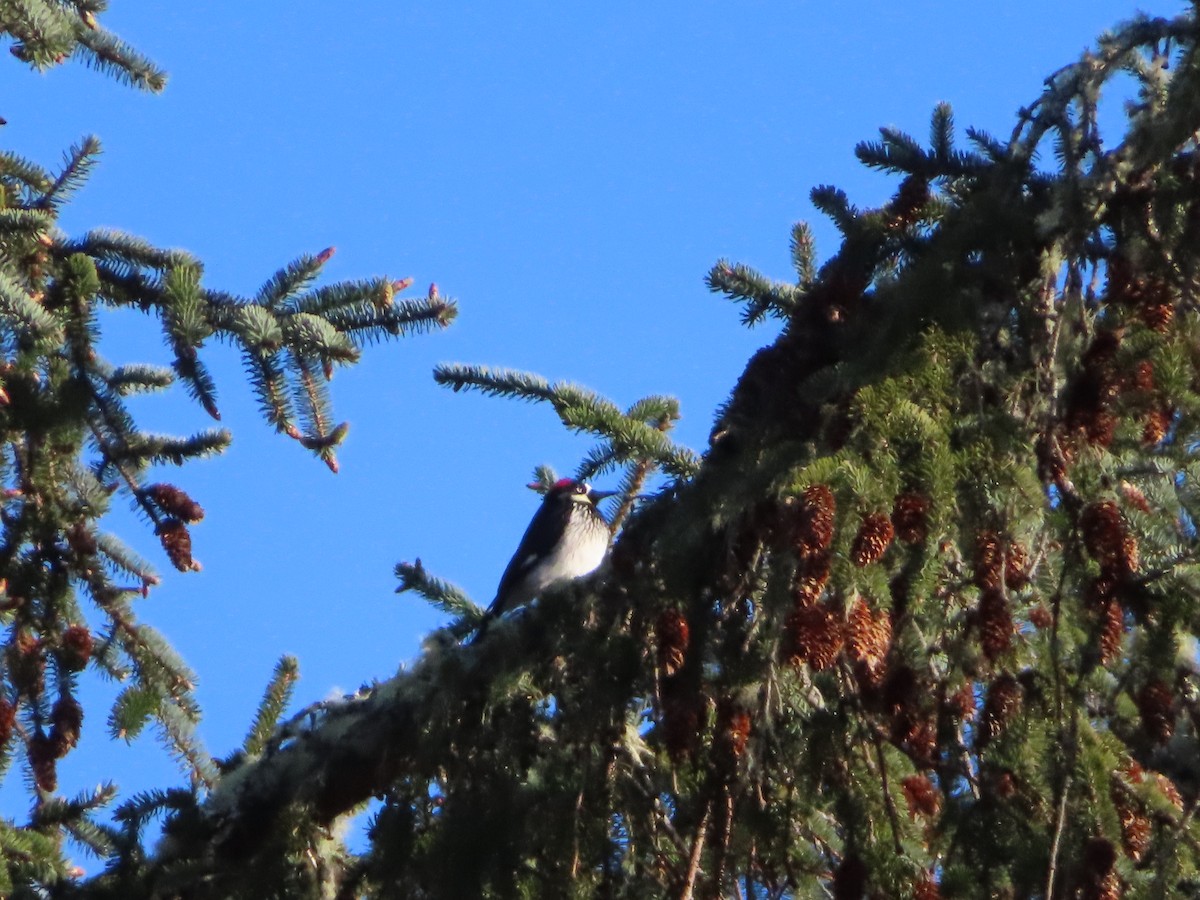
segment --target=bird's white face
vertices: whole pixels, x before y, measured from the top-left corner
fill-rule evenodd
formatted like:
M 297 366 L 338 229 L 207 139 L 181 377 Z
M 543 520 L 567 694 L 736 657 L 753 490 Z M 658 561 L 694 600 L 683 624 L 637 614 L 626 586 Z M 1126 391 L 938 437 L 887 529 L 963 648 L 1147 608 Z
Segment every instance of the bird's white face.
M 569 496 L 575 502 L 587 504 L 592 504 L 590 493 L 591 489 L 589 484 L 581 482 L 575 485 Z

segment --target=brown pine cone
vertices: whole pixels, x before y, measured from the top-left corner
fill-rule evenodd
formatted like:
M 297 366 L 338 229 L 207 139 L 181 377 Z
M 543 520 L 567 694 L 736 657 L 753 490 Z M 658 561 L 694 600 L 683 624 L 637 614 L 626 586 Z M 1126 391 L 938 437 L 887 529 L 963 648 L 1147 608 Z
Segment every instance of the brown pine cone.
M 667 676 L 672 675 L 682 667 L 685 661 L 690 637 L 689 625 L 685 616 L 678 609 L 666 609 L 659 615 L 655 628 L 658 662 L 663 674 Z
M 978 620 L 981 638 L 981 646 L 988 661 L 994 661 L 1009 649 L 1014 631 L 1014 624 L 1008 601 L 998 589 L 989 589 L 982 593 L 978 609 Z
M 168 519 L 160 525 L 156 531 L 159 537 L 160 541 L 172 564 L 180 571 L 190 571 L 196 567 L 192 555 L 191 536 L 185 524 L 177 519 Z
M 973 571 L 975 584 L 986 590 L 998 588 L 1002 582 L 1005 563 L 1005 551 L 1003 541 L 997 533 L 991 530 L 983 530 L 976 535 L 973 559 Z
M 72 672 L 80 671 L 85 668 L 91 656 L 93 648 L 93 638 L 90 631 L 85 625 L 73 624 L 63 631 L 62 642 L 62 651 L 59 656 L 60 665 L 67 671 Z
M 811 606 L 817 603 L 830 576 L 831 559 L 827 550 L 803 558 L 798 565 L 793 582 L 793 594 L 797 608 Z
M 897 496 L 894 503 L 891 519 L 896 535 L 901 541 L 911 544 L 921 543 L 926 539 L 928 531 L 928 517 L 931 501 L 928 496 L 914 491 L 908 491 Z
M 1173 410 L 1158 407 L 1148 413 L 1145 420 L 1142 436 L 1142 444 L 1148 447 L 1154 447 L 1161 443 L 1169 432 L 1173 418 Z
M 793 610 L 785 624 L 782 648 L 782 657 L 793 665 L 806 664 L 818 671 L 833 667 L 842 649 L 844 639 L 843 624 L 838 616 L 825 604 Z
M 892 523 L 888 517 L 880 513 L 872 513 L 863 516 L 860 528 L 854 539 L 851 549 L 851 559 L 856 566 L 864 567 L 880 559 L 891 543 L 895 533 Z
M 818 555 L 829 548 L 833 538 L 836 512 L 836 500 L 830 488 L 822 483 L 808 487 L 805 491 L 801 500 L 795 538 L 797 554 L 802 559 Z
M 981 749 L 1001 734 L 1020 709 L 1023 699 L 1023 693 L 1020 683 L 1011 674 L 1003 674 L 996 678 L 989 687 L 976 738 L 976 746 Z
M 876 616 L 861 597 L 856 600 L 851 609 L 845 627 L 845 637 L 846 647 L 850 659 L 864 663 L 871 670 L 877 669 L 882 663 L 890 646 L 891 634 L 891 626 L 890 619 L 884 611 Z
M 204 516 L 204 509 L 197 503 L 184 491 L 173 485 L 162 483 L 156 483 L 145 487 L 144 492 L 165 514 L 185 522 L 192 523 L 202 520 Z
M 910 817 L 914 819 L 920 816 L 933 819 L 941 810 L 941 794 L 925 774 L 915 774 L 902 779 L 902 787 L 909 810 Z
M 1124 618 L 1124 612 L 1120 604 L 1114 600 L 1110 600 L 1104 609 L 1099 639 L 1100 659 L 1101 665 L 1107 665 L 1119 656 L 1125 631 Z
M 1142 727 L 1147 736 L 1161 744 L 1166 743 L 1174 733 L 1175 722 L 1173 694 L 1167 684 L 1159 679 L 1153 679 L 1144 685 L 1135 699 L 1140 714 Z

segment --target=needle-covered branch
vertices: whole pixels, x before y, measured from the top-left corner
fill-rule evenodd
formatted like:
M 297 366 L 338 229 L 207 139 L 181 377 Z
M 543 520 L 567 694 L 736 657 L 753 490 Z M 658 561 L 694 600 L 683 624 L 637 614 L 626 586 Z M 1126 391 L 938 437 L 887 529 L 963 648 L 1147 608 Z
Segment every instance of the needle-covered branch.
M 425 568 L 419 558 L 413 563 L 400 562 L 395 569 L 395 574 L 401 585 L 395 589 L 397 593 L 411 590 L 442 611 L 457 619 L 464 619 L 472 626 L 483 614 L 482 609 L 472 602 L 462 589 L 455 585 L 431 575 Z
M 87 65 L 111 75 L 121 82 L 146 90 L 157 92 L 165 87 L 167 75 L 152 62 L 99 24 L 96 14 L 104 5 L 93 0 L 21 0 L 17 2 L 10 1 L 0 6 L 0 34 L 8 34 L 15 42 L 10 49 L 13 56 L 38 70 L 45 70 L 73 56 L 80 58 Z
M 365 344 L 446 327 L 456 314 L 452 298 L 399 298 L 408 281 L 382 277 L 318 285 L 333 250 L 299 257 L 249 297 L 207 287 L 201 262 L 192 255 L 107 228 L 72 237 L 58 228 L 59 214 L 99 159 L 100 142 L 88 136 L 67 151 L 55 170 L 0 152 L 0 624 L 3 628 L 0 674 L 0 774 L 24 774 L 32 802 L 27 823 L 0 822 L 0 894 L 57 890 L 68 880 L 63 837 L 70 837 L 99 854 L 141 855 L 142 813 L 128 830 L 105 829 L 89 817 L 112 796 L 107 790 L 74 802 L 59 797 L 59 762 L 76 748 L 83 727 L 104 727 L 104 711 L 84 711 L 82 681 L 87 670 L 123 684 L 107 720 L 110 737 L 130 741 L 149 725 L 197 789 L 217 784 L 221 773 L 195 733 L 200 715 L 193 674 L 165 637 L 138 618 L 137 603 L 161 582 L 151 565 L 102 526 L 115 494 L 130 503 L 151 529 L 170 565 L 183 573 L 200 569 L 191 540 L 204 509 L 181 488 L 163 479 L 159 471 L 224 451 L 232 437 L 225 429 L 198 430 L 185 438 L 153 433 L 142 427 L 126 398 L 179 386 L 211 417 L 219 419 L 218 386 L 204 355 L 213 338 L 238 348 L 267 421 L 337 471 L 336 451 L 349 427 L 336 419 L 327 385 L 335 367 L 357 363 Z M 0 4 L 0 33 L 13 39 L 12 54 L 40 69 L 73 56 L 139 87 L 161 90 L 166 76 L 97 23 L 100 0 L 21 0 Z M 171 355 L 170 368 L 107 359 L 104 335 L 113 307 L 144 316 L 159 326 Z M 246 745 L 257 753 L 286 703 L 294 669 L 284 663 L 272 683 Z M 168 794 L 155 809 L 182 809 L 176 794 Z
M 673 401 L 658 397 L 648 398 L 628 414 L 611 402 L 578 385 L 562 382 L 552 384 L 537 375 L 505 369 L 495 370 L 486 367 L 454 364 L 435 367 L 434 380 L 457 391 L 467 388 L 479 390 L 488 395 L 550 403 L 566 427 L 577 432 L 590 433 L 605 440 L 612 448 L 612 458 L 626 463 L 646 458 L 675 478 L 688 478 L 696 472 L 697 458 L 692 452 L 673 443 L 657 428 L 645 423 L 645 418 L 663 418 L 649 415 L 656 408 L 661 408 L 668 420 L 677 417 L 677 408 L 669 406 Z
M 722 412 L 705 457 L 627 515 L 602 573 L 543 596 L 475 646 L 461 647 L 453 630 L 436 632 L 411 670 L 346 702 L 318 704 L 225 778 L 205 803 L 168 823 L 169 839 L 147 877 L 164 890 L 171 870 L 214 878 L 214 893 L 254 876 L 284 878 L 305 858 L 337 871 L 345 894 L 677 896 L 686 895 L 991 898 L 996 896 L 1187 897 L 1200 885 L 1195 641 L 1200 628 L 1195 434 L 1200 433 L 1199 166 L 1194 136 L 1200 129 L 1193 70 L 1200 33 L 1194 12 L 1171 20 L 1139 19 L 1051 78 L 1006 143 L 968 130 L 968 150 L 957 149 L 948 107 L 934 110 L 927 147 L 892 128 L 858 152 L 865 163 L 901 175 L 893 196 L 879 208 L 860 208 L 832 187 L 814 196 L 843 232 L 841 249 L 817 268 L 806 231 L 792 233 L 798 287 L 720 265 L 721 290 L 784 322 L 779 337 L 752 357 Z M 665 465 L 670 453 L 645 435 L 673 422 L 674 406 L 652 397 L 623 411 L 584 389 L 519 373 L 442 366 L 441 384 L 550 403 L 569 428 L 600 436 L 579 471 L 608 474 L 620 464 L 628 495 L 649 463 Z M 368 853 L 347 862 L 321 843 L 338 818 L 372 795 L 382 797 Z M 1097 101 L 1117 72 L 1129 72 L 1139 90 L 1125 138 L 1101 140 Z

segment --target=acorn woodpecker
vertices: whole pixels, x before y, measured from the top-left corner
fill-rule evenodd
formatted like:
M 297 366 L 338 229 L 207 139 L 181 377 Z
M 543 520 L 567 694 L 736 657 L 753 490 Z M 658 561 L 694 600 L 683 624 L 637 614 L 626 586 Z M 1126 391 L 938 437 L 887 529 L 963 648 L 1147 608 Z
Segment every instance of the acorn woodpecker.
M 606 553 L 610 537 L 608 524 L 596 506 L 599 500 L 614 495 L 615 491 L 595 491 L 586 483 L 562 478 L 547 490 L 540 506 L 523 535 L 517 550 L 504 571 L 495 598 L 480 621 L 471 643 L 478 641 L 484 634 L 490 621 L 507 610 L 528 602 L 552 585 L 587 575 L 599 567 Z

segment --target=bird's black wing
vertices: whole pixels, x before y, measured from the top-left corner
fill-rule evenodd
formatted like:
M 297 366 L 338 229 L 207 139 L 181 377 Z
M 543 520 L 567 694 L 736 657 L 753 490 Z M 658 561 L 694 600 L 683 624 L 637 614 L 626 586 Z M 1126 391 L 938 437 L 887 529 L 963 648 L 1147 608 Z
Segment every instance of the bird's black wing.
M 504 612 L 510 602 L 513 591 L 539 560 L 539 554 L 543 553 L 557 541 L 563 533 L 570 515 L 572 501 L 563 495 L 545 498 L 531 521 L 501 578 L 495 598 L 487 611 L 489 618 Z

